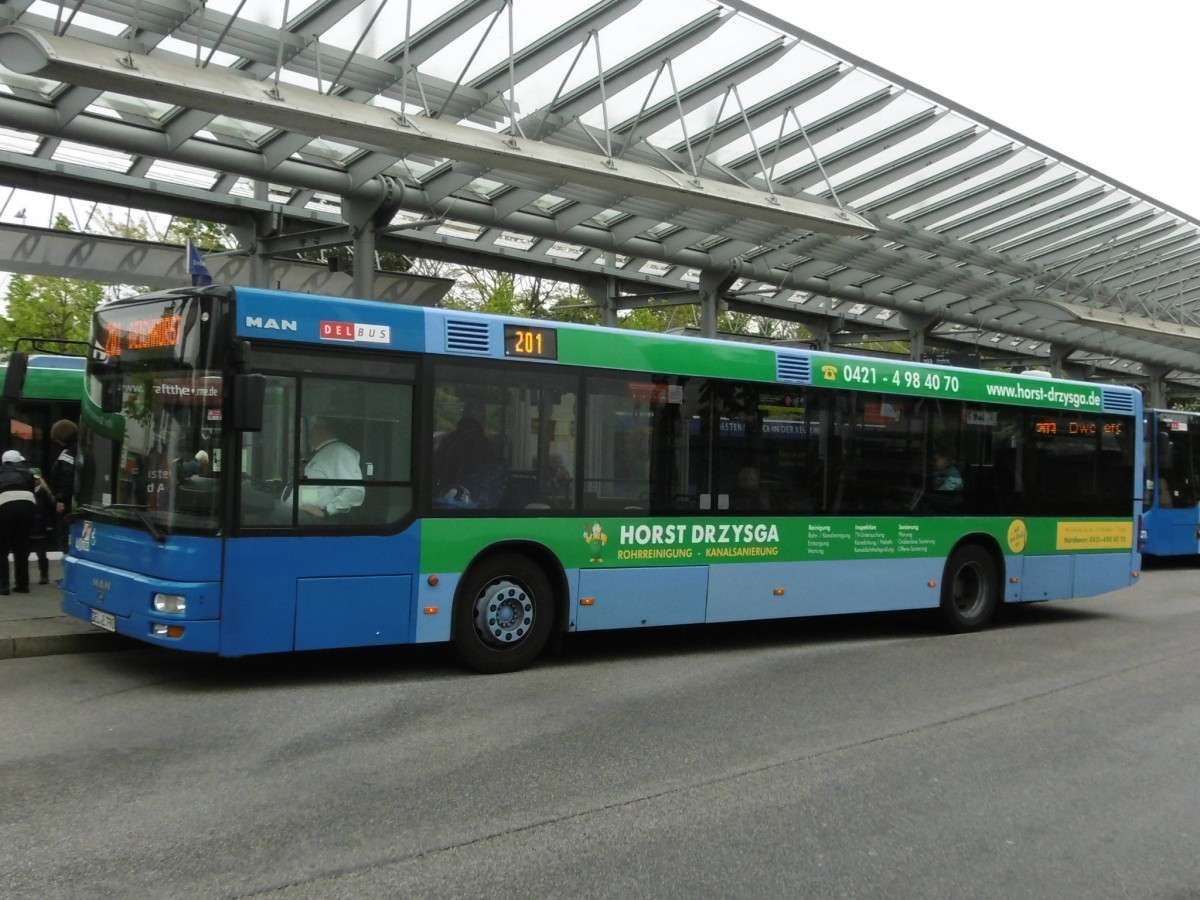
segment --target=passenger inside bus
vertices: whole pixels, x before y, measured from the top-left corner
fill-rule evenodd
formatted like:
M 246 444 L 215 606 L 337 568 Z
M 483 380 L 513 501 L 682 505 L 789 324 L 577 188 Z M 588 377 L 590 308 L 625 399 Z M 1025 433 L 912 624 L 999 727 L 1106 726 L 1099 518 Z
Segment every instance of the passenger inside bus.
M 957 467 L 951 463 L 945 451 L 935 449 L 934 456 L 934 468 L 931 479 L 932 490 L 939 492 L 950 492 L 963 491 L 963 478 Z
M 730 497 L 730 508 L 736 510 L 766 510 L 771 508 L 770 495 L 761 484 L 759 470 L 753 466 L 744 466 L 739 470 L 737 487 Z
M 482 403 L 471 401 L 465 405 L 456 428 L 443 436 L 434 453 L 434 495 L 440 505 L 475 508 L 498 506 L 503 495 L 507 472 L 485 428 L 486 412 Z

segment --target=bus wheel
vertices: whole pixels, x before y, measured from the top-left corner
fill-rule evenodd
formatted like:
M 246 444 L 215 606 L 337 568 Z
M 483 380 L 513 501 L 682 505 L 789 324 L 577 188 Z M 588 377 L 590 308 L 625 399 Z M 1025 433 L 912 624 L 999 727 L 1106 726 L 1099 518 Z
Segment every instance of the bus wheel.
M 554 609 L 553 591 L 545 574 L 526 557 L 514 554 L 493 557 L 470 573 L 461 586 L 454 608 L 453 641 L 459 657 L 467 667 L 483 673 L 499 673 L 516 671 L 529 665 L 545 647 L 551 632 Z
M 991 555 L 978 545 L 969 544 L 957 549 L 948 560 L 943 575 L 940 609 L 942 623 L 947 630 L 957 633 L 969 632 L 984 627 L 994 615 L 999 597 L 996 567 Z

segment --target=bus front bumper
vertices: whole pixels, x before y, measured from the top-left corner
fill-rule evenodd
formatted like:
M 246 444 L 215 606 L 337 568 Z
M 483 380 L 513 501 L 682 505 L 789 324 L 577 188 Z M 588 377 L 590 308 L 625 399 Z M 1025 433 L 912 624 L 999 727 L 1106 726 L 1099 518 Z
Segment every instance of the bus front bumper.
M 104 630 L 166 648 L 204 653 L 218 653 L 220 645 L 220 584 L 215 582 L 177 582 L 119 570 L 68 556 L 64 560 L 63 598 L 61 607 L 64 613 L 92 624 Z

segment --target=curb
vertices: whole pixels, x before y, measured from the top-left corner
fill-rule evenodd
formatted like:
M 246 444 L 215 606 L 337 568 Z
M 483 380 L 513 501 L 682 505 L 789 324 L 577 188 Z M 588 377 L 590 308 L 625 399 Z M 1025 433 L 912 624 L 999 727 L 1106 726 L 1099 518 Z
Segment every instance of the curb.
M 72 653 L 95 652 L 128 649 L 131 645 L 119 636 L 98 631 L 94 634 L 84 633 L 53 635 L 36 635 L 6 638 L 0 638 L 0 660 L 55 655 Z

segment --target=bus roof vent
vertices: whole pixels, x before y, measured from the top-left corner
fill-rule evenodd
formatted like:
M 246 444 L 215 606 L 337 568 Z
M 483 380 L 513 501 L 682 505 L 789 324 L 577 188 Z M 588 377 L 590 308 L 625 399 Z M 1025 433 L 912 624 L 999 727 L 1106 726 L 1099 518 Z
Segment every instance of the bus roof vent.
M 490 348 L 489 329 L 487 323 L 468 320 L 446 319 L 446 352 L 451 353 L 490 356 Z
M 1130 392 L 1123 392 L 1102 388 L 1102 411 L 1106 413 L 1131 414 L 1135 411 L 1134 395 Z
M 810 384 L 812 377 L 812 367 L 811 358 L 780 353 L 777 357 L 777 378 L 780 382 L 804 384 Z

